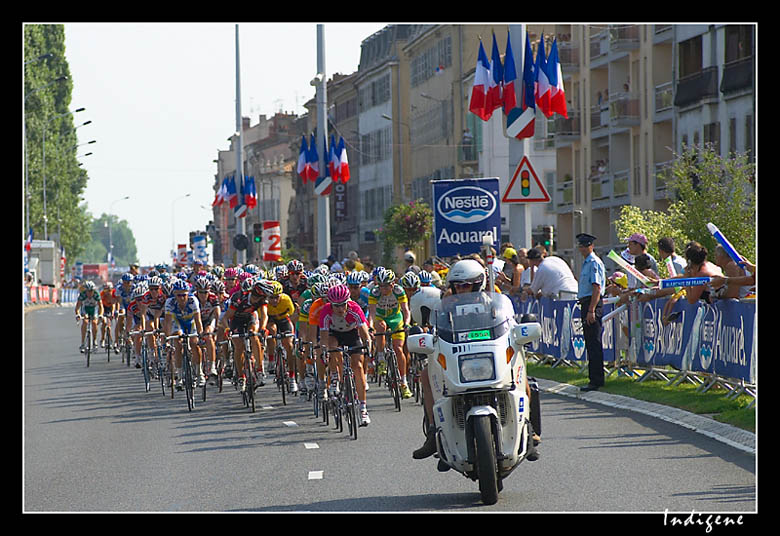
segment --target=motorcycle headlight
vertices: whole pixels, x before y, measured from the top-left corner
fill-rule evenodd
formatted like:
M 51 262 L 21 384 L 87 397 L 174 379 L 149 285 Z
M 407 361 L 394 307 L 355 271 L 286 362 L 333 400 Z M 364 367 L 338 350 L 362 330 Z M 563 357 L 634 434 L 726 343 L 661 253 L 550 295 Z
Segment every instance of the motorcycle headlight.
M 459 366 L 461 382 L 467 382 L 486 381 L 495 379 L 495 374 L 494 357 L 492 353 L 483 353 L 481 354 L 464 355 L 459 357 Z

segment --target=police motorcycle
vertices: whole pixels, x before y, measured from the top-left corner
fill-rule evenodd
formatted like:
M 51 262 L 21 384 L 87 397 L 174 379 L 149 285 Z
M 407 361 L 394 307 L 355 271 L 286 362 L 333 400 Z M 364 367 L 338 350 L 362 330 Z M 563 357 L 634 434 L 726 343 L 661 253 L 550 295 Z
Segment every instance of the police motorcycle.
M 431 333 L 409 335 L 407 344 L 410 352 L 426 354 L 428 358 L 428 373 L 433 394 L 436 447 L 440 462 L 478 483 L 482 501 L 486 504 L 496 504 L 503 480 L 533 451 L 533 429 L 530 423 L 530 401 L 526 393 L 527 372 L 524 345 L 541 338 L 541 325 L 537 322 L 517 322 L 512 304 L 508 297 L 499 293 L 478 291 L 444 297 L 431 322 L 434 327 Z

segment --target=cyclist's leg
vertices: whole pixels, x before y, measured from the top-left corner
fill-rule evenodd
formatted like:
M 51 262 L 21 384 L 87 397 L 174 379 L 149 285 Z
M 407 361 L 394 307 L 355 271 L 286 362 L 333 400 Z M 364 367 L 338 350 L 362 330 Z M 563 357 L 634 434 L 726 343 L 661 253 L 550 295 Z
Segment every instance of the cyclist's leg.
M 276 371 L 275 352 L 276 344 L 276 340 L 272 338 L 268 338 L 266 347 L 269 366 L 269 372 L 273 375 Z M 269 337 L 274 337 L 277 332 L 277 327 L 275 322 L 270 319 L 267 323 L 267 329 Z

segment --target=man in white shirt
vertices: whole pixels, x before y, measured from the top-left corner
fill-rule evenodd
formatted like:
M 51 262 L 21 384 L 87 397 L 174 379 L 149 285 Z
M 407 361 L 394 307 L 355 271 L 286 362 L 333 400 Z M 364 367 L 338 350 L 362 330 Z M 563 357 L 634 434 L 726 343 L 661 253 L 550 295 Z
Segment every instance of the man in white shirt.
M 557 298 L 560 291 L 568 291 L 574 293 L 578 292 L 578 284 L 567 262 L 559 257 L 553 256 L 549 256 L 542 258 L 539 251 L 535 249 L 530 249 L 527 255 L 528 261 L 534 269 L 534 276 L 527 291 L 532 295 L 538 297 L 544 296 Z

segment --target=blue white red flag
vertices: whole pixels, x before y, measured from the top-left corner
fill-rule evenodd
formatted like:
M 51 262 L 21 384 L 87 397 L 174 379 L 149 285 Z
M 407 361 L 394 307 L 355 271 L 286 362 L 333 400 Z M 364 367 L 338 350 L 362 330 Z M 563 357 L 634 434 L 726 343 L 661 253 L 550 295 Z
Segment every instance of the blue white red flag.
M 308 148 L 306 142 L 305 136 L 302 135 L 301 145 L 297 165 L 297 172 L 302 179 L 305 185 L 308 178 L 308 169 L 309 165 L 307 159 L 307 154 Z
M 30 226 L 27 239 L 24 246 L 25 250 L 30 251 L 31 249 L 31 243 L 33 240 L 33 231 L 31 227 Z
M 550 117 L 552 113 L 550 110 L 550 84 L 547 72 L 547 62 L 545 54 L 545 48 L 543 35 L 542 33 L 537 50 L 537 57 L 535 71 L 536 76 L 535 95 L 535 100 L 539 108 L 546 117 Z
M 523 79 L 522 81 L 521 92 L 520 106 L 513 108 L 507 116 L 507 135 L 519 139 L 531 137 L 534 135 L 535 125 L 535 113 L 536 113 L 534 92 L 536 76 L 532 50 L 528 34 L 526 34 L 526 40 L 524 56 Z
M 231 209 L 236 207 L 238 203 L 238 197 L 235 180 L 235 176 L 231 176 L 227 181 L 227 199 L 229 202 L 229 206 Z
M 548 60 L 548 77 L 550 85 L 550 115 L 556 113 L 568 119 L 567 108 L 563 83 L 563 77 L 559 58 L 556 38 L 553 42 Z
M 245 177 L 245 181 L 243 190 L 244 198 L 244 202 L 248 209 L 251 209 L 257 206 L 257 193 L 256 189 L 255 180 L 253 176 Z
M 510 35 L 508 31 L 506 50 L 503 69 L 503 83 L 502 94 L 503 114 L 508 115 L 509 111 L 516 107 L 516 102 L 515 87 L 514 83 L 517 78 L 515 62 L 511 47 Z
M 338 147 L 336 151 L 339 157 L 339 175 L 342 183 L 347 183 L 350 177 L 350 172 L 347 154 L 343 137 L 341 137 L 339 143 Z
M 486 99 L 492 83 L 493 83 L 490 71 L 490 65 L 480 39 L 478 56 L 470 100 L 469 106 L 469 110 L 484 121 L 489 120 L 493 110 L 488 108 Z
M 222 182 L 217 192 L 216 191 L 215 199 L 212 204 L 213 207 L 217 206 L 221 206 L 224 202 L 227 196 L 227 177 L 225 177 Z
M 492 112 L 502 107 L 503 66 L 501 62 L 500 55 L 496 40 L 495 34 L 493 34 L 492 48 L 490 66 L 491 81 L 486 98 L 486 109 Z
M 333 135 L 331 133 L 330 142 L 330 146 L 328 152 L 328 163 L 329 173 L 333 182 L 338 182 L 340 179 L 340 162 L 339 158 L 337 154 L 337 148 L 335 140 Z
M 313 132 L 310 137 L 310 143 L 307 152 L 307 160 L 309 164 L 308 179 L 313 182 L 318 178 L 320 172 L 319 167 L 319 158 L 316 145 L 316 141 Z

